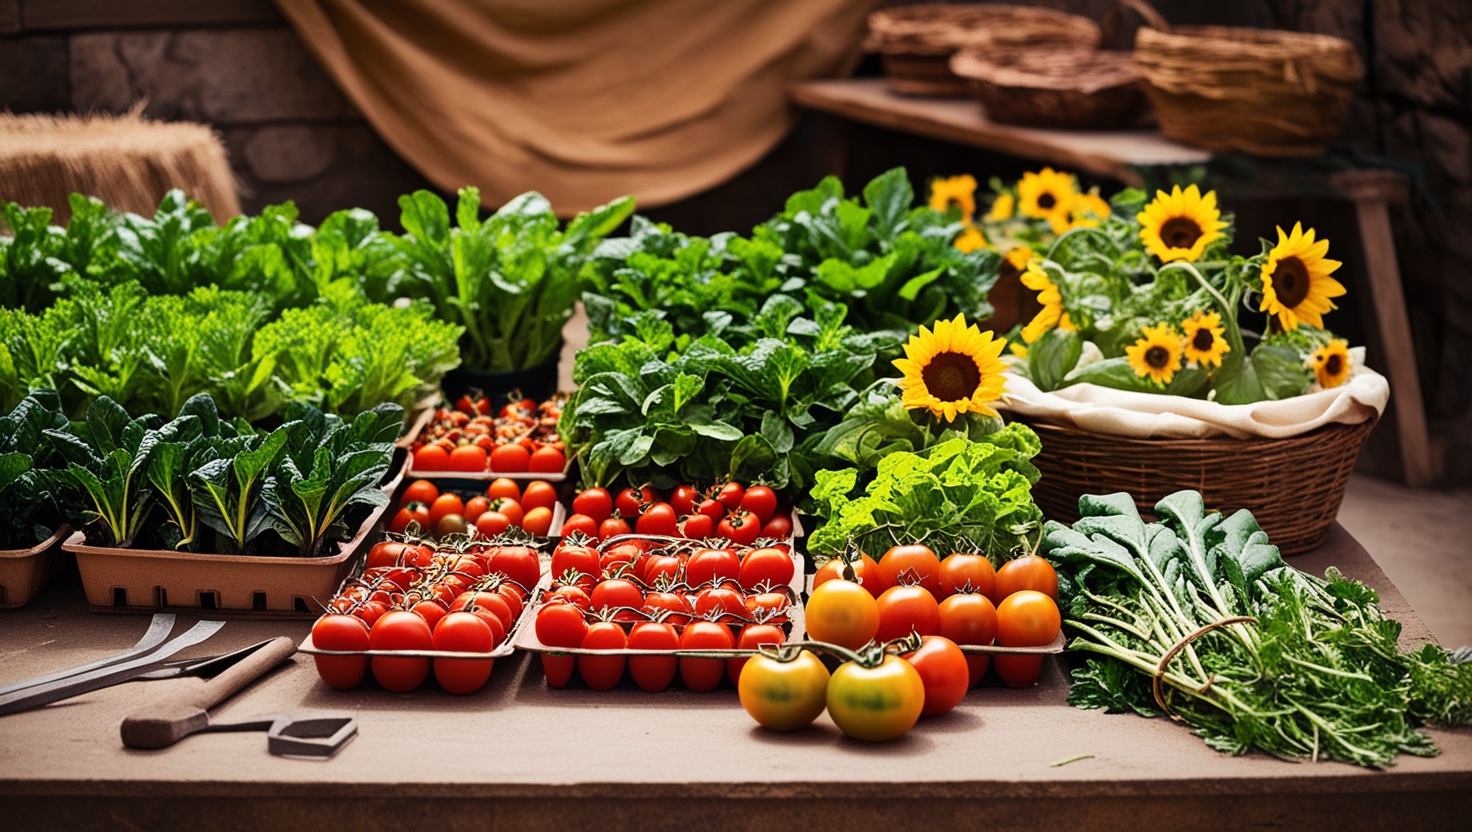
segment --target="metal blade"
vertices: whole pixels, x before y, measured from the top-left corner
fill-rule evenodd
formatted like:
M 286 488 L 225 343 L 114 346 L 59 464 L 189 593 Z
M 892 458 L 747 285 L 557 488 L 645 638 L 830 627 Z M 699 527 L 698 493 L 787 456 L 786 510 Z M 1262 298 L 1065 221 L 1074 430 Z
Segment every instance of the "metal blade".
M 123 663 L 101 668 L 76 676 L 69 677 L 0 697 L 0 716 L 21 712 L 127 681 L 157 668 L 169 657 L 186 648 L 207 640 L 224 626 L 224 621 L 199 621 L 188 631 L 165 644 L 152 653 Z
M 189 659 L 179 659 L 167 661 L 158 669 L 138 674 L 134 679 L 145 680 L 160 680 L 188 676 L 211 678 L 229 668 L 272 641 L 268 639 L 238 650 L 212 656 Z
M 82 674 L 91 671 L 123 662 L 151 651 L 165 640 L 174 627 L 176 617 L 172 614 L 155 614 L 147 631 L 134 647 L 125 652 L 112 657 L 99 660 L 60 671 L 31 678 L 0 688 L 0 697 L 18 690 L 29 688 Z

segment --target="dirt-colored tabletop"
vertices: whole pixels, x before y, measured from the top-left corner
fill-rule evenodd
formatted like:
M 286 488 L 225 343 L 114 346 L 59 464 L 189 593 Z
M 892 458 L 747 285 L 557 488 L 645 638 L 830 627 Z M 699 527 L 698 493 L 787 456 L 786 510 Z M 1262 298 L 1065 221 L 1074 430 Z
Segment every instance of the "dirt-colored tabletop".
M 1167 721 L 1069 708 L 1061 663 L 1050 657 L 1037 687 L 1015 691 L 987 681 L 949 715 L 925 721 L 899 741 L 874 746 L 843 738 L 826 716 L 804 731 L 784 736 L 755 727 L 729 687 L 701 695 L 678 689 L 650 695 L 628 685 L 607 693 L 546 687 L 536 658 L 518 654 L 498 662 L 488 687 L 469 697 L 454 697 L 429 684 L 411 695 L 392 694 L 369 682 L 353 692 L 334 692 L 319 681 L 309 657 L 301 655 L 213 711 L 222 721 L 270 713 L 352 713 L 361 733 L 337 758 L 323 762 L 271 757 L 262 734 L 202 734 L 163 751 L 131 751 L 120 745 L 119 724 L 127 713 L 191 680 L 128 683 L 29 713 L 0 717 L 0 815 L 5 827 L 270 829 L 285 825 L 370 829 L 418 827 L 434 818 L 434 828 L 759 829 L 803 823 L 872 828 L 941 823 L 999 829 L 1083 829 L 1191 823 L 1191 829 L 1238 829 L 1306 823 L 1309 828 L 1460 828 L 1472 790 L 1472 730 L 1431 732 L 1443 753 L 1434 759 L 1407 757 L 1385 772 L 1331 763 L 1291 764 L 1257 754 L 1234 758 L 1210 750 L 1184 727 Z M 74 576 L 63 578 L 24 609 L 0 614 L 0 685 L 124 651 L 145 631 L 147 616 L 90 613 Z M 1290 562 L 1314 574 L 1332 565 L 1380 590 L 1385 611 L 1403 622 L 1407 645 L 1431 636 L 1361 546 L 1337 526 L 1325 547 Z M 194 654 L 210 654 L 277 635 L 304 638 L 311 622 L 233 620 Z

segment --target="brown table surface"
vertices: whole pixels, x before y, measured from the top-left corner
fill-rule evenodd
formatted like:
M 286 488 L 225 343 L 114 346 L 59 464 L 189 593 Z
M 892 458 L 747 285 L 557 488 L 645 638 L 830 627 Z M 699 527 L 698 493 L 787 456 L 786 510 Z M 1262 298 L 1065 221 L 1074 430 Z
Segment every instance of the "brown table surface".
M 797 82 L 788 89 L 793 102 L 800 106 L 891 129 L 988 149 L 1067 168 L 1107 176 L 1137 187 L 1144 183 L 1135 166 L 1198 164 L 1211 160 L 1211 152 L 1167 140 L 1158 130 L 1119 130 L 1099 131 L 1034 128 L 997 124 L 987 119 L 976 101 L 969 98 L 936 98 L 905 96 L 891 92 L 885 77 Z
M 395 695 L 369 682 L 352 692 L 335 692 L 320 682 L 308 656 L 300 656 L 215 710 L 217 719 L 230 720 L 270 713 L 350 712 L 358 717 L 361 734 L 334 760 L 323 762 L 272 758 L 261 733 L 194 736 L 165 751 L 125 750 L 117 734 L 123 716 L 154 698 L 197 679 L 128 683 L 28 713 L 0 718 L 0 815 L 27 827 L 172 828 L 195 822 L 225 829 L 351 822 L 354 829 L 400 828 L 426 812 L 470 824 L 491 814 L 518 829 L 565 828 L 576 823 L 651 828 L 766 828 L 774 818 L 875 827 L 918 822 L 950 823 L 982 812 L 991 828 L 1082 829 L 1151 822 L 1237 829 L 1305 820 L 1345 828 L 1394 828 L 1414 816 L 1420 828 L 1455 828 L 1472 787 L 1472 730 L 1433 730 L 1440 757 L 1406 758 L 1382 773 L 1334 763 L 1292 764 L 1257 754 L 1234 758 L 1212 751 L 1183 727 L 1168 721 L 1069 708 L 1059 659 L 1049 658 L 1038 686 L 1016 691 L 987 682 L 947 716 L 926 720 L 899 741 L 875 746 L 845 739 L 825 716 L 805 731 L 783 736 L 758 728 L 741 709 L 734 691 L 644 693 L 630 686 L 607 692 L 546 687 L 536 658 L 518 654 L 498 662 L 489 685 L 474 696 L 454 697 L 429 684 L 413 694 Z M 144 632 L 147 617 L 89 612 L 74 577 L 53 586 L 23 610 L 0 614 L 0 685 L 124 651 Z M 1380 590 L 1384 609 L 1405 624 L 1404 644 L 1430 640 L 1431 635 L 1362 547 L 1338 526 L 1325 546 L 1290 562 L 1320 575 L 1330 564 Z M 306 636 L 310 622 L 234 620 L 193 654 L 237 648 L 274 635 Z M 1054 767 L 1052 763 L 1084 753 L 1093 757 Z

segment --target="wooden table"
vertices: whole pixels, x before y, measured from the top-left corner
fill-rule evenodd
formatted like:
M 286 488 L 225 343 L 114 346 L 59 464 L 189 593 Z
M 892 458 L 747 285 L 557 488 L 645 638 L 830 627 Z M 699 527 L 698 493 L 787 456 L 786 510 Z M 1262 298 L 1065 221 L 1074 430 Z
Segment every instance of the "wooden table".
M 547 689 L 536 660 L 520 654 L 499 663 L 487 688 L 470 697 L 452 697 L 431 684 L 410 695 L 391 694 L 370 683 L 348 693 L 327 689 L 303 655 L 216 710 L 222 718 L 242 718 L 265 713 L 350 712 L 360 721 L 361 733 L 335 760 L 314 763 L 270 757 L 261 734 L 203 735 L 155 753 L 126 750 L 117 736 L 123 715 L 188 680 L 130 683 L 29 713 L 0 718 L 0 814 L 8 828 L 264 830 L 283 827 L 367 830 L 395 828 L 724 830 L 785 827 L 878 828 L 984 826 L 989 829 L 1082 830 L 1113 828 L 1245 829 L 1259 826 L 1350 829 L 1459 829 L 1472 788 L 1472 730 L 1432 731 L 1443 755 L 1429 759 L 1405 757 L 1389 771 L 1373 772 L 1341 764 L 1289 764 L 1259 755 L 1236 758 L 1216 754 L 1176 723 L 1072 709 L 1058 661 L 1050 658 L 1039 686 L 1018 691 L 985 684 L 949 715 L 925 721 L 897 742 L 876 746 L 844 739 L 825 715 L 805 731 L 783 736 L 755 727 L 728 688 L 701 695 L 677 689 L 650 695 L 628 686 L 609 692 Z M 146 617 L 88 613 L 76 584 L 53 586 L 24 610 L 0 615 L 0 684 L 122 651 L 144 631 Z M 1380 589 L 1386 610 L 1404 623 L 1406 643 L 1430 639 L 1428 631 L 1362 548 L 1337 527 L 1325 547 L 1292 562 L 1315 573 L 1332 564 Z M 198 652 L 243 646 L 272 635 L 306 636 L 308 622 L 232 621 Z M 1052 764 L 1084 753 L 1094 756 L 1058 767 Z
M 884 128 L 992 150 L 1076 171 L 1110 177 L 1130 186 L 1144 186 L 1139 168 L 1204 163 L 1213 159 L 1211 152 L 1173 142 L 1154 130 L 1083 131 L 1018 127 L 990 122 L 974 99 L 965 98 L 932 98 L 905 96 L 891 92 L 885 77 L 798 82 L 790 88 L 791 98 L 797 105 Z M 1432 484 L 1437 477 L 1429 442 L 1412 341 L 1387 206 L 1408 199 L 1408 183 L 1403 173 L 1386 170 L 1353 170 L 1331 177 L 1330 182 L 1355 204 L 1361 233 L 1363 256 L 1371 288 L 1373 313 L 1386 354 L 1383 358 L 1395 395 L 1392 403 L 1406 483 L 1416 488 Z

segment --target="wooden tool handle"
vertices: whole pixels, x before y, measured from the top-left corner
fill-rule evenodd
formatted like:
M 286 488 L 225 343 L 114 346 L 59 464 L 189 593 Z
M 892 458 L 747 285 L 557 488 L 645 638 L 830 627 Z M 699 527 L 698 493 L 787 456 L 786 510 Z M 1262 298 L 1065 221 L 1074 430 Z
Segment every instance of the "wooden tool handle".
M 189 735 L 209 727 L 208 709 L 242 689 L 296 653 L 296 644 L 289 637 L 278 637 L 218 675 L 177 695 L 139 709 L 126 717 L 121 726 L 122 741 L 129 747 L 151 749 L 166 747 Z

